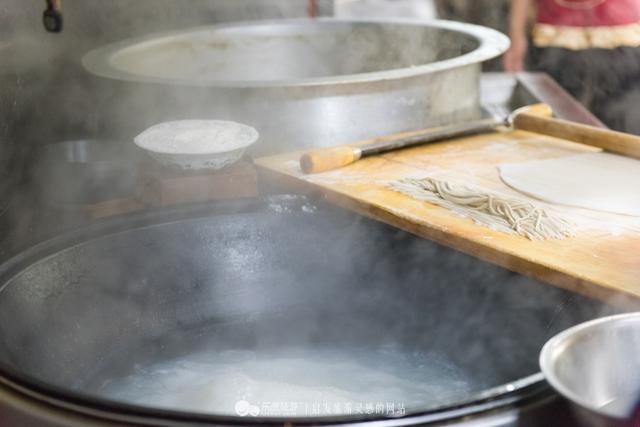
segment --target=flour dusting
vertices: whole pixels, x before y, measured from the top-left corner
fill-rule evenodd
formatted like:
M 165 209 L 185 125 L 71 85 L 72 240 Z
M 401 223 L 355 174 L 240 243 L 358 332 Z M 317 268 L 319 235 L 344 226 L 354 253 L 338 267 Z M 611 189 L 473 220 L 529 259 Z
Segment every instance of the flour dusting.
M 256 141 L 258 137 L 257 131 L 251 127 L 231 121 L 209 120 L 179 120 L 160 123 L 149 128 L 135 138 L 135 143 L 142 148 L 154 152 L 172 154 L 205 154 L 231 151 L 245 147 Z

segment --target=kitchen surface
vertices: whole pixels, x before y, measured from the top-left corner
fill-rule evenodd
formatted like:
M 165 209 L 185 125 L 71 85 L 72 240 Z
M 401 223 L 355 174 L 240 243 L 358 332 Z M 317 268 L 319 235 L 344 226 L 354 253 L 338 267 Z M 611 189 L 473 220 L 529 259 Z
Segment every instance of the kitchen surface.
M 552 3 L 513 0 L 488 13 L 456 1 L 398 0 L 76 0 L 8 1 L 0 9 L 0 153 L 0 426 L 405 426 L 528 427 L 635 426 L 640 419 L 640 194 L 640 137 L 634 134 L 632 105 L 635 82 L 616 61 L 609 76 L 626 86 L 624 100 L 585 58 L 580 91 L 539 58 L 560 52 L 569 64 L 576 55 L 625 54 L 626 67 L 633 67 L 633 22 L 618 21 L 607 46 L 543 46 L 538 31 L 558 23 L 540 20 L 549 6 L 584 19 L 599 15 L 598 27 L 562 23 L 571 35 L 609 34 L 606 5 L 584 2 Z M 530 49 L 522 49 L 519 33 L 524 22 L 533 27 Z M 640 15 L 640 2 L 618 0 L 629 16 Z M 608 113 L 592 106 L 608 93 Z

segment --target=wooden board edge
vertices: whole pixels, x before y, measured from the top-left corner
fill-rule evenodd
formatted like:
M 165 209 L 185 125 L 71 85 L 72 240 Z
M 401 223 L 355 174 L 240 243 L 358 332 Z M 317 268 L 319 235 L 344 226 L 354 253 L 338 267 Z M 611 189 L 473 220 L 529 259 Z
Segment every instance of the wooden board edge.
M 461 252 L 481 260 L 517 273 L 584 296 L 624 308 L 637 309 L 640 302 L 640 296 L 627 291 L 613 288 L 605 284 L 595 282 L 574 276 L 542 264 L 538 264 L 514 254 L 506 254 L 495 248 L 484 246 L 480 243 L 462 236 L 457 236 L 427 225 L 413 223 L 382 208 L 369 205 L 336 191 L 324 187 L 320 190 L 314 187 L 311 183 L 273 170 L 256 162 L 256 167 L 261 178 L 270 182 L 275 186 L 302 194 L 320 194 L 323 199 L 332 204 L 387 224 L 420 237 Z

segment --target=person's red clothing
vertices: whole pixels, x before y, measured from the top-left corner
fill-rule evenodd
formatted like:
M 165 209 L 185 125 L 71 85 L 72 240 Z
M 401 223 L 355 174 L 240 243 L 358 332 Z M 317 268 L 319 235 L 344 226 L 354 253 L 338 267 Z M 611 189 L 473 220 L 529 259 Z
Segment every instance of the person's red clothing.
M 538 0 L 538 9 L 537 22 L 557 26 L 593 27 L 626 25 L 640 22 L 640 0 Z
M 559 47 L 574 50 L 581 50 L 593 48 L 614 49 L 622 46 L 635 47 L 640 47 L 640 0 L 537 0 L 538 6 L 537 20 L 533 30 L 533 43 L 539 47 Z

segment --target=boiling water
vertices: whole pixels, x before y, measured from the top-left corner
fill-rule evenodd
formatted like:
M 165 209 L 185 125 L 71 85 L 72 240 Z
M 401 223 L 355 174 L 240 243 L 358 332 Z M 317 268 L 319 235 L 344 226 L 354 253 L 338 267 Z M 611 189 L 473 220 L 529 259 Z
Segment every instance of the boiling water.
M 464 374 L 445 359 L 434 355 L 408 354 L 391 349 L 370 352 L 358 351 L 280 349 L 260 353 L 244 350 L 204 351 L 136 369 L 131 374 L 105 383 L 98 390 L 99 394 L 114 400 L 141 405 L 226 415 L 295 416 L 322 416 L 344 414 L 361 414 L 397 415 L 416 408 L 434 407 L 457 399 L 471 391 Z

